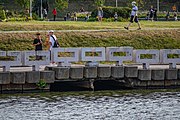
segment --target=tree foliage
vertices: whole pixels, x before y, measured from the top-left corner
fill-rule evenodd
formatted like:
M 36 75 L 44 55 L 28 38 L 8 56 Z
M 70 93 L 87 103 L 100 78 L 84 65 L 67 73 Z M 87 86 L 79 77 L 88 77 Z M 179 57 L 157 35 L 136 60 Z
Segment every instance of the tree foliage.
M 22 6 L 24 10 L 25 9 L 29 7 L 30 1 L 31 0 L 15 0 L 15 2 L 21 6 L 21 8 Z
M 104 5 L 105 4 L 105 0 L 94 0 L 95 5 L 99 7 Z
M 60 10 L 65 10 L 63 9 L 68 8 L 68 0 L 55 0 L 55 4 L 56 8 Z
M 5 11 L 4 11 L 2 6 L 0 6 L 0 20 L 2 20 L 6 19 Z

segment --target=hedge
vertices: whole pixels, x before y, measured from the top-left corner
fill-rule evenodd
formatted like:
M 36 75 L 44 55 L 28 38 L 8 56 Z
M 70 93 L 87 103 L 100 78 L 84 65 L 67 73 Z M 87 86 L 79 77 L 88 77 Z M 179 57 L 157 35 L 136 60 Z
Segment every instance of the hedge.
M 103 13 L 103 15 L 104 13 L 103 18 L 110 18 L 114 17 L 115 12 L 117 12 L 118 16 L 119 17 L 127 19 L 130 15 L 131 9 L 132 8 L 124 7 L 111 7 L 107 6 L 109 7 L 102 7 Z M 97 17 L 98 10 L 96 9 L 92 11 L 91 17 L 95 17 L 93 18 Z

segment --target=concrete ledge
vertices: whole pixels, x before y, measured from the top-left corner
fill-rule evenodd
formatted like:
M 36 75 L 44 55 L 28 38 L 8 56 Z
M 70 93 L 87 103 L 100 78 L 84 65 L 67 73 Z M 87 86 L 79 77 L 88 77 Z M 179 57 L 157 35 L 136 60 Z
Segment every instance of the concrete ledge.
M 38 83 L 40 79 L 40 72 L 38 71 L 29 71 L 27 72 L 26 73 L 26 80 L 24 80 L 28 83 Z
M 125 66 L 125 70 L 124 68 L 125 73 L 125 77 L 130 78 L 137 78 L 138 76 L 138 67 L 134 66 Z
M 148 87 L 158 87 L 156 88 L 164 87 L 165 84 L 164 81 L 160 80 L 155 80 L 157 81 L 148 81 Z
M 124 78 L 124 67 L 122 66 L 112 66 L 111 69 L 111 76 L 114 78 Z
M 55 79 L 54 75 L 54 71 L 41 71 L 40 74 L 40 79 L 46 80 L 44 81 L 47 83 L 54 83 Z
M 1 86 L 3 84 L 10 84 L 10 72 L 0 72 L 0 82 Z
M 180 69 L 178 69 L 178 75 L 177 73 L 178 78 L 176 79 L 180 80 Z
M 151 70 L 147 69 L 139 69 L 138 72 L 138 79 L 141 80 L 151 80 Z
M 152 70 L 151 72 L 151 76 L 152 80 L 164 80 L 165 76 L 164 72 L 165 74 L 165 70 L 161 69 L 157 69 L 159 70 Z
M 97 67 L 87 66 L 85 66 L 84 69 L 84 77 L 89 79 L 90 78 L 97 78 Z
M 25 72 L 11 72 L 11 83 L 16 84 L 25 84 Z
M 176 80 L 165 80 L 164 82 L 165 86 L 176 86 Z
M 148 81 L 146 80 L 147 81 L 140 80 L 138 81 L 137 82 L 137 83 L 135 87 L 146 88 L 148 87 Z
M 83 67 L 71 67 L 69 73 L 69 77 L 72 79 L 83 79 Z
M 178 70 L 176 69 L 166 69 L 165 72 L 165 79 L 168 80 L 176 80 L 177 78 L 177 74 Z
M 53 71 L 55 71 L 55 75 L 56 81 L 58 79 L 59 80 L 63 80 L 61 79 L 65 80 L 63 79 L 69 79 L 69 69 L 71 68 L 67 67 L 57 67 L 53 68 Z
M 97 74 L 98 72 L 97 76 L 101 78 L 109 78 L 111 75 L 111 67 L 109 66 L 99 66 L 97 69 Z

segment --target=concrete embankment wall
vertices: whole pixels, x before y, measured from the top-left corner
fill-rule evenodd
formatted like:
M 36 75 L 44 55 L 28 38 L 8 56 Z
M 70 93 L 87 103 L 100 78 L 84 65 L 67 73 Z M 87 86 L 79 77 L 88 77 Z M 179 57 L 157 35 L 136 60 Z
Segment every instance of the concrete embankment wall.
M 12 91 L 21 90 L 19 91 L 34 90 L 39 90 L 37 84 L 40 80 L 44 80 L 48 84 L 46 90 L 56 91 L 77 90 L 90 90 L 109 89 L 113 89 L 136 88 L 163 88 L 176 87 L 180 87 L 180 69 L 140 69 L 136 66 L 128 65 L 130 66 L 107 66 L 91 67 L 87 66 L 83 67 L 46 67 L 44 71 L 40 71 L 18 72 L 0 72 L 0 80 L 1 92 L 9 90 Z

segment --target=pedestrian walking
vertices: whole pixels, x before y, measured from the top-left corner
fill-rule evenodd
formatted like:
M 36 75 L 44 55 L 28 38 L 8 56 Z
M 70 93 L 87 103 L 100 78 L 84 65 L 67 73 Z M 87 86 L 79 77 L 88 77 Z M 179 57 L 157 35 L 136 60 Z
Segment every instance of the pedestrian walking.
M 150 13 L 150 17 L 151 21 L 153 21 L 154 13 L 154 9 L 152 5 L 149 11 Z
M 137 14 L 138 10 L 138 6 L 137 8 L 136 3 L 134 0 L 132 3 L 132 8 L 130 21 L 128 25 L 126 26 L 128 27 L 123 27 L 128 30 L 129 30 L 130 25 L 134 22 L 136 22 L 137 23 L 139 28 L 136 30 L 140 30 L 141 28 L 140 24 L 138 20 Z
M 47 17 L 47 13 L 48 14 L 46 9 L 43 10 L 44 15 L 44 19 L 48 18 Z
M 114 17 L 114 21 L 117 22 L 118 20 L 118 16 L 117 12 L 115 12 Z
M 154 12 L 154 20 L 157 21 L 157 9 L 155 7 Z
M 168 21 L 170 16 L 169 10 L 166 14 L 166 21 Z
M 177 14 L 178 13 L 174 12 L 174 20 L 177 21 L 178 21 Z
M 55 21 L 56 20 L 57 12 L 56 8 L 54 8 L 52 12 L 54 17 L 53 21 L 54 20 Z
M 102 22 L 103 14 L 103 12 L 102 7 L 99 7 L 98 10 L 98 21 L 101 22 Z

